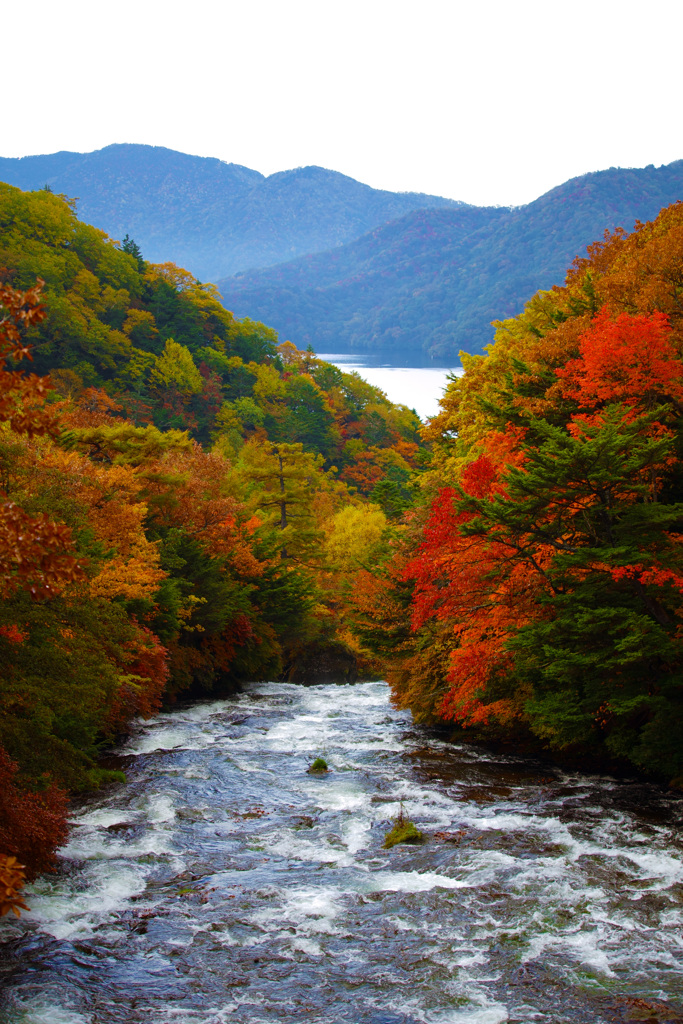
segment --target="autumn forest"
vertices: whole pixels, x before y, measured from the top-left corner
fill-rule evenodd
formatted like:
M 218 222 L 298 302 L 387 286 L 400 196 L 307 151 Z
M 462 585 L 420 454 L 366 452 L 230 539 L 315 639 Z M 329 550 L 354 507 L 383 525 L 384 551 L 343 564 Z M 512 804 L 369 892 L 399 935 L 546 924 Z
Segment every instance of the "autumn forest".
M 462 355 L 464 376 L 451 379 L 437 416 L 426 424 L 358 377 L 297 348 L 260 322 L 233 317 L 214 288 L 172 263 L 151 264 L 131 237 L 118 242 L 80 220 L 65 196 L 0 185 L 0 883 L 0 910 L 21 909 L 20 882 L 50 868 L 66 835 L 69 798 L 121 779 L 101 758 L 134 721 L 180 701 L 231 694 L 248 680 L 281 679 L 299 683 L 387 678 L 396 705 L 449 736 L 510 750 L 642 773 L 663 784 L 683 785 L 683 203 L 667 207 L 654 221 L 607 235 L 569 268 L 565 285 L 533 296 L 519 317 L 499 322 L 487 356 Z

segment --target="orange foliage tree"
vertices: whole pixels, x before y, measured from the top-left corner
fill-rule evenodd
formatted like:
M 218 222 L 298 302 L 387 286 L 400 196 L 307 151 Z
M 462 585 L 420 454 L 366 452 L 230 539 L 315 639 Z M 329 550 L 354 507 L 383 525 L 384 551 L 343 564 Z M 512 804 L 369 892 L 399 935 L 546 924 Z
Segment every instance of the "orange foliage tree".
M 652 771 L 683 778 L 683 692 L 680 684 L 683 659 L 683 435 L 680 428 L 683 400 L 683 203 L 678 203 L 629 235 L 620 230 L 589 247 L 587 258 L 575 260 L 564 287 L 534 296 L 520 316 L 500 324 L 488 357 L 462 355 L 465 373 L 450 383 L 439 414 L 422 432 L 432 447 L 432 461 L 421 481 L 427 508 L 415 512 L 393 549 L 405 562 L 405 584 L 411 586 L 412 645 L 387 657 L 394 698 L 420 716 L 475 725 L 478 738 L 503 735 L 525 745 L 533 733 L 549 746 L 608 752 Z M 399 590 L 384 566 L 385 601 Z
M 82 570 L 72 552 L 71 531 L 66 527 L 52 521 L 47 515 L 31 516 L 0 492 L 0 597 L 8 595 L 17 588 L 28 589 L 36 599 L 46 598 L 60 591 L 67 584 L 82 577 Z M 55 430 L 55 419 L 43 405 L 49 386 L 44 378 L 28 375 L 7 367 L 8 362 L 31 357 L 30 348 L 24 343 L 22 332 L 41 321 L 45 315 L 40 305 L 40 284 L 25 293 L 6 285 L 0 286 L 0 422 L 5 421 L 11 430 L 31 435 L 38 435 Z

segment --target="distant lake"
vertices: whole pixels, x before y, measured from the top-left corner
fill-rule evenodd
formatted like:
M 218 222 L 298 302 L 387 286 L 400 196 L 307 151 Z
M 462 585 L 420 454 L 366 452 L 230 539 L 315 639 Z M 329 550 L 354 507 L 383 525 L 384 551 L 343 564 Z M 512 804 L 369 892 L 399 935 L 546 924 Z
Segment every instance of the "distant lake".
M 427 360 L 422 361 L 414 356 L 406 358 L 405 363 L 398 359 L 394 363 L 382 362 L 368 353 L 319 353 L 318 357 L 337 366 L 345 372 L 355 371 L 367 382 L 382 389 L 392 402 L 406 405 L 415 411 L 423 421 L 439 412 L 438 402 L 443 393 L 449 374 L 461 375 L 463 370 L 458 361 L 457 365 L 436 364 Z

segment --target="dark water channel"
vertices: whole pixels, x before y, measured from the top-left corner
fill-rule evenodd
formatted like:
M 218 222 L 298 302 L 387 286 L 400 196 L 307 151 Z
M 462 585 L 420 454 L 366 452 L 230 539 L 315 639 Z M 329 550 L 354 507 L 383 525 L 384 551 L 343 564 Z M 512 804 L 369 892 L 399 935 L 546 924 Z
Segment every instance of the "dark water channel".
M 30 912 L 18 922 L 0 921 L 0 1018 L 4 1024 L 329 1024 L 531 1024 L 609 1024 L 626 1021 L 683 1021 L 683 860 L 680 834 L 681 802 L 652 787 L 575 774 L 436 741 L 390 707 L 384 683 L 305 688 L 263 683 L 232 699 L 176 711 L 141 725 L 122 752 L 128 782 L 82 804 L 59 873 L 30 887 Z M 382 849 L 382 841 L 402 802 L 405 813 L 429 836 L 425 846 Z M 306 773 L 307 762 L 323 755 L 334 770 L 321 778 Z

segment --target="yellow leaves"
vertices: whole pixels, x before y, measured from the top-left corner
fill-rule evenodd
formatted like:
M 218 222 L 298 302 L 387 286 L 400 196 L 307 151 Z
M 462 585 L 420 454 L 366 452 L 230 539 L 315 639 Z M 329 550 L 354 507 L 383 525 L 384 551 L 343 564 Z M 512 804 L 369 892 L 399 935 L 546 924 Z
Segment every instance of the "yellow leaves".
M 241 430 L 243 425 L 242 420 L 232 402 L 224 401 L 215 419 L 215 430 L 217 434 L 223 433 L 232 430 Z
M 74 280 L 72 285 L 71 292 L 72 296 L 82 301 L 85 305 L 98 311 L 100 306 L 100 283 L 95 275 L 88 270 L 84 268 L 79 271 Z
M 181 292 L 191 289 L 195 284 L 195 279 L 193 275 L 184 269 L 179 267 L 174 263 L 169 261 L 162 264 L 148 264 L 148 268 L 145 276 L 145 280 L 153 284 L 160 280 L 164 281 L 173 287 L 176 291 Z
M 108 484 L 109 500 L 92 504 L 90 511 L 90 523 L 97 538 L 114 555 L 105 561 L 90 582 L 89 589 L 92 596 L 106 599 L 143 600 L 151 598 L 167 574 L 159 566 L 158 546 L 145 538 L 144 523 L 147 513 L 147 504 L 133 501 L 134 474 L 130 467 L 116 466 L 106 471 L 98 467 L 97 476 Z
M 180 394 L 186 397 L 201 392 L 205 383 L 194 362 L 192 355 L 187 347 L 176 342 L 172 339 L 167 339 L 163 353 L 158 358 L 150 376 L 150 383 L 158 388 L 163 389 L 175 388 Z
M 54 391 L 68 400 L 74 402 L 83 391 L 84 386 L 82 377 L 74 371 L 69 369 L 59 369 L 51 371 L 49 379 Z
M 335 569 L 348 572 L 353 571 L 372 560 L 373 551 L 381 542 L 387 523 L 386 517 L 378 506 L 368 504 L 360 506 L 348 505 L 336 513 L 332 518 L 329 531 L 325 541 L 325 553 L 330 564 Z
M 295 345 L 289 341 L 286 341 L 277 346 L 277 351 L 284 366 L 299 369 L 302 365 L 303 358 L 305 354 L 297 349 Z
M 297 372 L 302 372 L 306 374 L 314 367 L 320 364 L 320 360 L 316 358 L 312 351 L 299 350 L 291 341 L 285 341 L 277 346 L 277 352 L 283 364 L 287 369 L 291 368 Z
M 138 309 L 132 308 L 128 310 L 127 316 L 122 328 L 123 333 L 128 337 L 135 339 L 135 333 L 143 332 L 148 339 L 158 336 L 158 331 L 155 319 L 151 312 Z
M 183 607 L 179 608 L 177 612 L 178 619 L 183 623 L 183 629 L 188 632 L 204 632 L 204 627 L 200 624 L 190 625 L 190 619 L 199 606 L 207 603 L 207 599 L 203 597 L 198 597 L 193 594 L 189 594 L 185 599 L 186 603 Z
M 77 447 L 86 452 L 93 461 L 101 463 L 125 465 L 147 469 L 150 463 L 157 461 L 163 453 L 178 450 L 189 450 L 195 445 L 185 431 L 173 430 L 161 431 L 150 423 L 143 427 L 137 427 L 127 421 L 118 421 L 110 423 L 101 423 L 95 426 L 80 426 L 76 424 L 74 429 L 69 432 L 65 439 L 73 448 Z
M 255 402 L 260 406 L 268 406 L 268 403 L 276 399 L 283 397 L 285 392 L 285 383 L 276 368 L 266 364 L 262 364 L 255 368 L 257 379 L 253 390 Z

